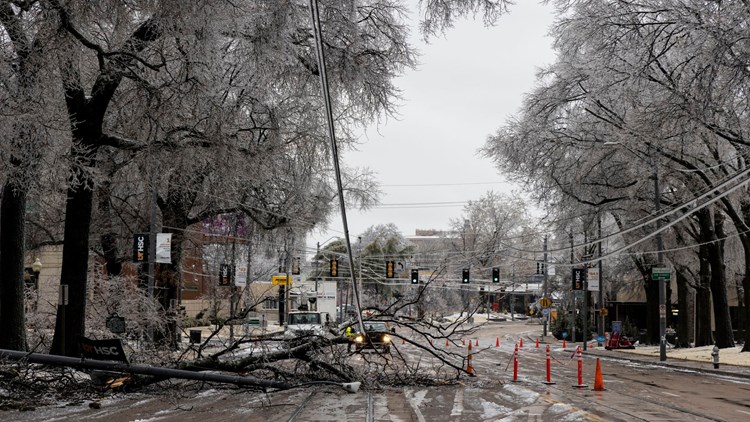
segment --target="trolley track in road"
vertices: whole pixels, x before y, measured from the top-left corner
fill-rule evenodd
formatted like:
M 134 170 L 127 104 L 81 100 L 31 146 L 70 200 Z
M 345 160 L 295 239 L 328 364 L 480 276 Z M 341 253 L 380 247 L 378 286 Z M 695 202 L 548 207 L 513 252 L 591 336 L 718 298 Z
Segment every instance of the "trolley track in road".
M 552 394 L 564 398 L 563 402 L 569 403 L 593 415 L 607 419 L 613 418 L 631 420 L 649 421 L 655 418 L 667 419 L 678 418 L 699 418 L 710 421 L 722 421 L 726 420 L 706 412 L 701 412 L 664 400 L 659 400 L 640 393 L 630 391 L 626 388 L 609 389 L 617 395 L 618 404 L 608 404 L 602 397 L 601 393 L 593 395 L 576 394 L 577 378 L 577 367 L 572 365 L 568 366 L 566 361 L 573 362 L 567 357 L 552 360 L 558 364 L 553 366 L 553 375 L 552 380 L 555 384 L 547 385 L 543 383 L 545 372 L 546 356 L 542 349 L 536 349 L 532 347 L 528 349 L 519 351 L 522 367 L 540 368 L 537 375 L 532 378 L 527 377 L 519 378 L 519 385 L 536 392 Z M 475 355 L 474 367 L 480 371 L 486 370 L 491 374 L 497 367 L 506 368 L 513 364 L 503 361 L 484 362 Z M 617 378 L 641 384 L 647 387 L 657 387 L 659 386 L 637 378 L 638 374 L 617 375 Z M 512 362 L 513 350 L 501 349 L 500 354 Z M 632 411 L 622 403 L 628 399 L 633 401 Z M 610 361 L 616 361 L 618 365 L 625 365 L 620 360 L 606 358 Z M 644 408 L 644 403 L 650 404 L 649 408 Z M 591 361 L 591 357 L 587 355 L 586 360 Z M 507 379 L 512 382 L 512 374 Z M 585 388 L 590 390 L 591 386 Z
M 302 414 L 305 409 L 305 408 L 310 401 L 317 393 L 317 391 L 313 391 L 308 394 L 308 395 L 300 404 L 290 417 L 287 422 L 296 422 L 300 414 Z
M 305 421 L 304 416 L 308 411 L 312 412 L 316 411 L 308 406 L 312 401 L 313 398 L 318 394 L 317 390 L 310 392 L 299 404 L 287 420 L 287 422 L 300 422 Z M 374 422 L 375 419 L 374 414 L 374 398 L 372 392 L 366 392 L 364 403 L 366 407 L 364 411 L 364 418 L 365 422 Z

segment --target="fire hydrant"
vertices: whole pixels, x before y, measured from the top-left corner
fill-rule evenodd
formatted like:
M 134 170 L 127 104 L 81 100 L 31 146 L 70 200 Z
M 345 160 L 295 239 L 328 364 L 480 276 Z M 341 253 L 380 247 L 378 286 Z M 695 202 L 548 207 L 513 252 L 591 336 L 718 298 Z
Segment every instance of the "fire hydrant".
M 712 355 L 714 369 L 719 369 L 719 350 L 718 346 L 715 345 L 712 350 L 711 357 Z

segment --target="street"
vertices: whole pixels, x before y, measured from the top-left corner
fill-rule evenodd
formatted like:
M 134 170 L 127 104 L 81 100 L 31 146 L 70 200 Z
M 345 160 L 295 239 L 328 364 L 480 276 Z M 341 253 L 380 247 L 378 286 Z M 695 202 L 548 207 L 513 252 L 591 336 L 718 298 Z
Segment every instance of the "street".
M 656 420 L 695 421 L 734 421 L 750 419 L 750 378 L 732 377 L 609 357 L 618 353 L 597 349 L 583 354 L 583 387 L 578 387 L 577 361 L 574 346 L 568 344 L 564 351 L 561 343 L 548 336 L 551 352 L 551 385 L 546 384 L 546 342 L 542 340 L 536 348 L 536 340 L 541 333 L 541 326 L 519 322 L 487 323 L 479 329 L 475 338 L 465 340 L 461 352 L 468 352 L 468 343 L 472 343 L 472 361 L 476 376 L 452 385 L 415 386 L 349 393 L 338 387 L 323 385 L 265 394 L 260 392 L 224 386 L 189 383 L 177 393 L 172 388 L 156 394 L 122 394 L 99 401 L 95 404 L 77 403 L 46 407 L 27 412 L 4 412 L 3 418 L 19 421 L 90 420 L 124 421 L 145 420 L 172 421 L 241 420 L 288 421 L 498 421 L 562 421 L 652 421 Z M 397 343 L 393 344 L 411 361 L 429 365 L 429 357 L 415 352 L 413 346 Z M 515 346 L 522 336 L 525 343 L 519 352 L 518 381 L 513 381 L 512 357 Z M 594 391 L 596 357 L 601 361 L 604 391 Z M 380 359 L 371 353 L 367 359 Z M 358 354 L 351 359 L 362 359 Z

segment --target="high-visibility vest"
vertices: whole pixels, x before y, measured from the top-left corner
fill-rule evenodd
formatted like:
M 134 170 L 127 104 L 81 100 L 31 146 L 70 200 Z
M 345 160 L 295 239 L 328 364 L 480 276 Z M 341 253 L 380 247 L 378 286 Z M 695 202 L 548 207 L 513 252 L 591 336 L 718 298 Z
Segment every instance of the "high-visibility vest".
M 348 326 L 345 331 L 345 336 L 347 337 L 351 337 L 353 336 L 353 332 L 352 331 L 351 326 Z

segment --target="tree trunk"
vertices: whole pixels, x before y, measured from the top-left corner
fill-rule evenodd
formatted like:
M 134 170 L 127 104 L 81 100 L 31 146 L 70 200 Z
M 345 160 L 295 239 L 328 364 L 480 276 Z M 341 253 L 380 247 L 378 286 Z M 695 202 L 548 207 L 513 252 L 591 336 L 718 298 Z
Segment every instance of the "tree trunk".
M 744 251 L 745 267 L 745 273 L 743 278 L 744 302 L 744 311 L 743 315 L 744 325 L 744 344 L 741 352 L 750 352 L 750 327 L 747 325 L 750 324 L 750 234 L 743 230 L 739 232 L 739 237 L 742 243 Z M 750 201 L 745 200 L 740 208 L 745 221 L 750 221 Z
M 676 347 L 688 347 L 689 345 L 691 334 L 689 330 L 689 325 L 688 321 L 689 317 L 689 309 L 688 305 L 690 293 L 689 285 L 684 273 L 678 270 L 676 273 L 678 296 L 678 321 L 676 331 L 677 335 L 676 340 Z
M 723 239 L 725 235 L 723 231 L 723 223 L 724 219 L 722 213 L 716 213 L 712 220 L 710 211 L 704 209 L 698 212 L 703 240 L 707 244 L 709 261 L 711 268 L 710 288 L 712 295 L 716 345 L 720 348 L 734 347 L 731 321 L 727 296 L 725 269 L 723 258 Z
M 79 356 L 78 337 L 85 334 L 85 315 L 89 250 L 89 239 L 93 194 L 90 185 L 80 185 L 76 188 L 72 187 L 67 190 L 66 213 L 60 285 L 68 287 L 68 305 L 58 304 L 55 331 L 50 353 L 60 355 L 75 357 Z M 79 177 L 86 177 L 84 173 L 79 171 Z
M 696 333 L 695 346 L 698 347 L 714 344 L 711 323 L 711 296 L 710 287 L 711 269 L 708 256 L 709 254 L 707 244 L 701 244 L 699 247 L 699 279 L 696 288 L 696 310 L 695 315 Z
M 24 270 L 26 192 L 13 187 L 10 183 L 5 183 L 0 201 L 0 281 L 0 328 L 0 348 L 22 351 L 27 351 L 26 341 L 23 274 Z

